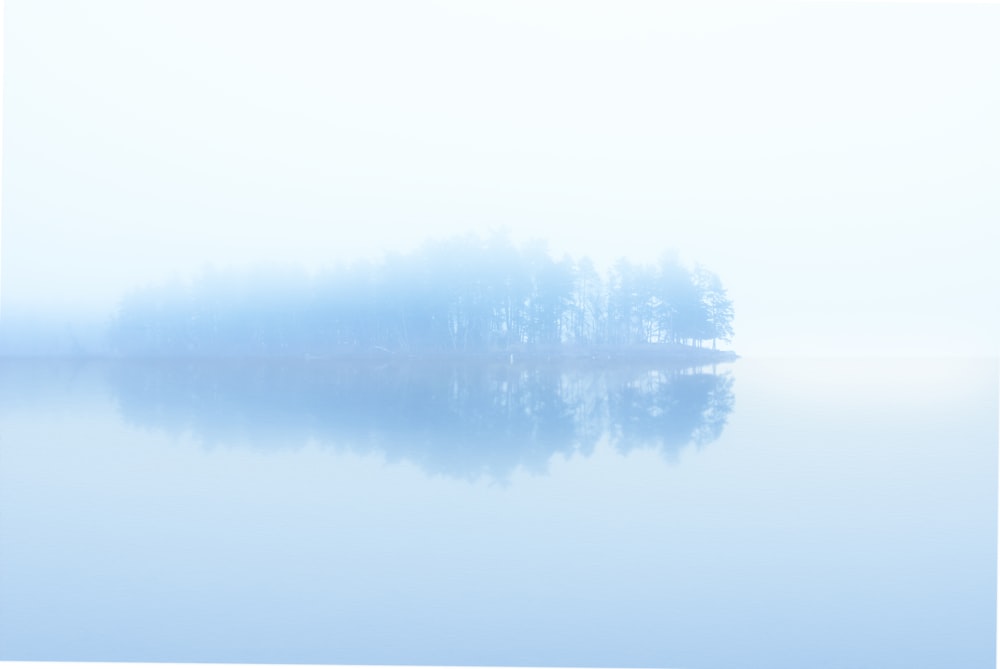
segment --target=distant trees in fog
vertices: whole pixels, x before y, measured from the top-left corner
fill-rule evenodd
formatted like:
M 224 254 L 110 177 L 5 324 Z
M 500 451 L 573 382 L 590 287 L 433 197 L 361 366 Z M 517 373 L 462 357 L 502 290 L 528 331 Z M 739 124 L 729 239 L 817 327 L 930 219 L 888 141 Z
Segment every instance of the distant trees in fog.
M 414 253 L 389 255 L 380 263 L 357 263 L 310 275 L 303 271 L 273 269 L 244 272 L 207 271 L 196 280 L 148 287 L 132 294 L 120 304 L 111 332 L 114 348 L 122 354 L 167 355 L 322 355 L 375 352 L 512 352 L 564 348 L 615 348 L 668 343 L 702 346 L 704 342 L 728 341 L 732 335 L 732 304 L 717 276 L 700 266 L 690 271 L 669 254 L 654 265 L 639 265 L 620 259 L 604 279 L 590 260 L 552 259 L 541 242 L 517 248 L 501 235 L 486 240 L 470 237 L 428 243 Z

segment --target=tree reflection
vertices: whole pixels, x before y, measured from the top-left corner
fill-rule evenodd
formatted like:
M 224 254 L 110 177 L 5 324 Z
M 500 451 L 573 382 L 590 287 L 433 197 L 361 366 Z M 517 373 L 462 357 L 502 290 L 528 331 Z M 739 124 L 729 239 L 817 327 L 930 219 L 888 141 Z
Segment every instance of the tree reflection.
M 719 437 L 733 406 L 732 375 L 694 368 L 677 369 L 642 366 L 437 364 L 433 361 L 394 364 L 311 362 L 122 362 L 109 367 L 109 376 L 124 420 L 175 434 L 190 433 L 209 447 L 236 445 L 264 448 L 301 447 L 313 440 L 329 448 L 383 454 L 387 459 L 412 461 L 428 472 L 464 478 L 505 478 L 518 467 L 542 473 L 553 454 L 589 454 L 604 435 L 620 453 L 639 448 L 655 448 L 671 459 L 687 444 L 705 444 Z

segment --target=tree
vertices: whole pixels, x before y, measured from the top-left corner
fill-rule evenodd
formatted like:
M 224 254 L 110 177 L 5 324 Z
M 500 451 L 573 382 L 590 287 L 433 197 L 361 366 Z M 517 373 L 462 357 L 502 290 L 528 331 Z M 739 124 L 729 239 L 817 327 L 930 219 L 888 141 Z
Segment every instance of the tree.
M 717 340 L 730 341 L 733 334 L 732 320 L 733 316 L 733 306 L 718 276 L 699 265 L 695 269 L 694 276 L 695 282 L 701 293 L 701 299 L 704 309 L 708 338 L 712 338 L 712 346 L 715 351 Z
M 690 272 L 679 263 L 676 253 L 671 252 L 662 255 L 657 270 L 658 295 L 663 303 L 659 312 L 660 326 L 669 341 L 678 342 L 689 340 L 692 344 L 701 339 L 705 331 L 705 317 L 698 287 L 694 283 Z

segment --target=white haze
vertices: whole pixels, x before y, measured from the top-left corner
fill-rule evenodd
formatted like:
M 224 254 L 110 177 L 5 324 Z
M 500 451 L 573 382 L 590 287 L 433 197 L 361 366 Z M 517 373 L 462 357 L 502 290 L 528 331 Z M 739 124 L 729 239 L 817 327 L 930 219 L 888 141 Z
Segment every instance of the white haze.
M 718 273 L 734 299 L 737 352 L 996 354 L 1000 331 L 996 250 L 1000 241 L 1000 5 L 831 3 L 768 5 L 540 2 L 144 2 L 7 0 L 5 18 L 2 295 L 4 313 L 110 314 L 122 295 L 137 286 L 215 268 L 279 262 L 317 269 L 334 262 L 412 248 L 424 239 L 506 227 L 514 239 L 546 238 L 554 254 L 589 255 L 603 265 L 620 256 L 650 262 L 668 247 Z

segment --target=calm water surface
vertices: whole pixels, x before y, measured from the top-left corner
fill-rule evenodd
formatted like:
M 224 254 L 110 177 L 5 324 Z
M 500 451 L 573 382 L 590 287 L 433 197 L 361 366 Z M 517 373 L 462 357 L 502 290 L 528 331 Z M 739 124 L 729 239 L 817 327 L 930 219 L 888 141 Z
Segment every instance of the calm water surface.
M 639 367 L 577 367 L 188 363 L 1 363 L 0 368 L 0 659 L 25 660 L 733 667 L 994 667 L 998 406 L 997 361 L 984 359 L 748 360 L 685 373 Z

